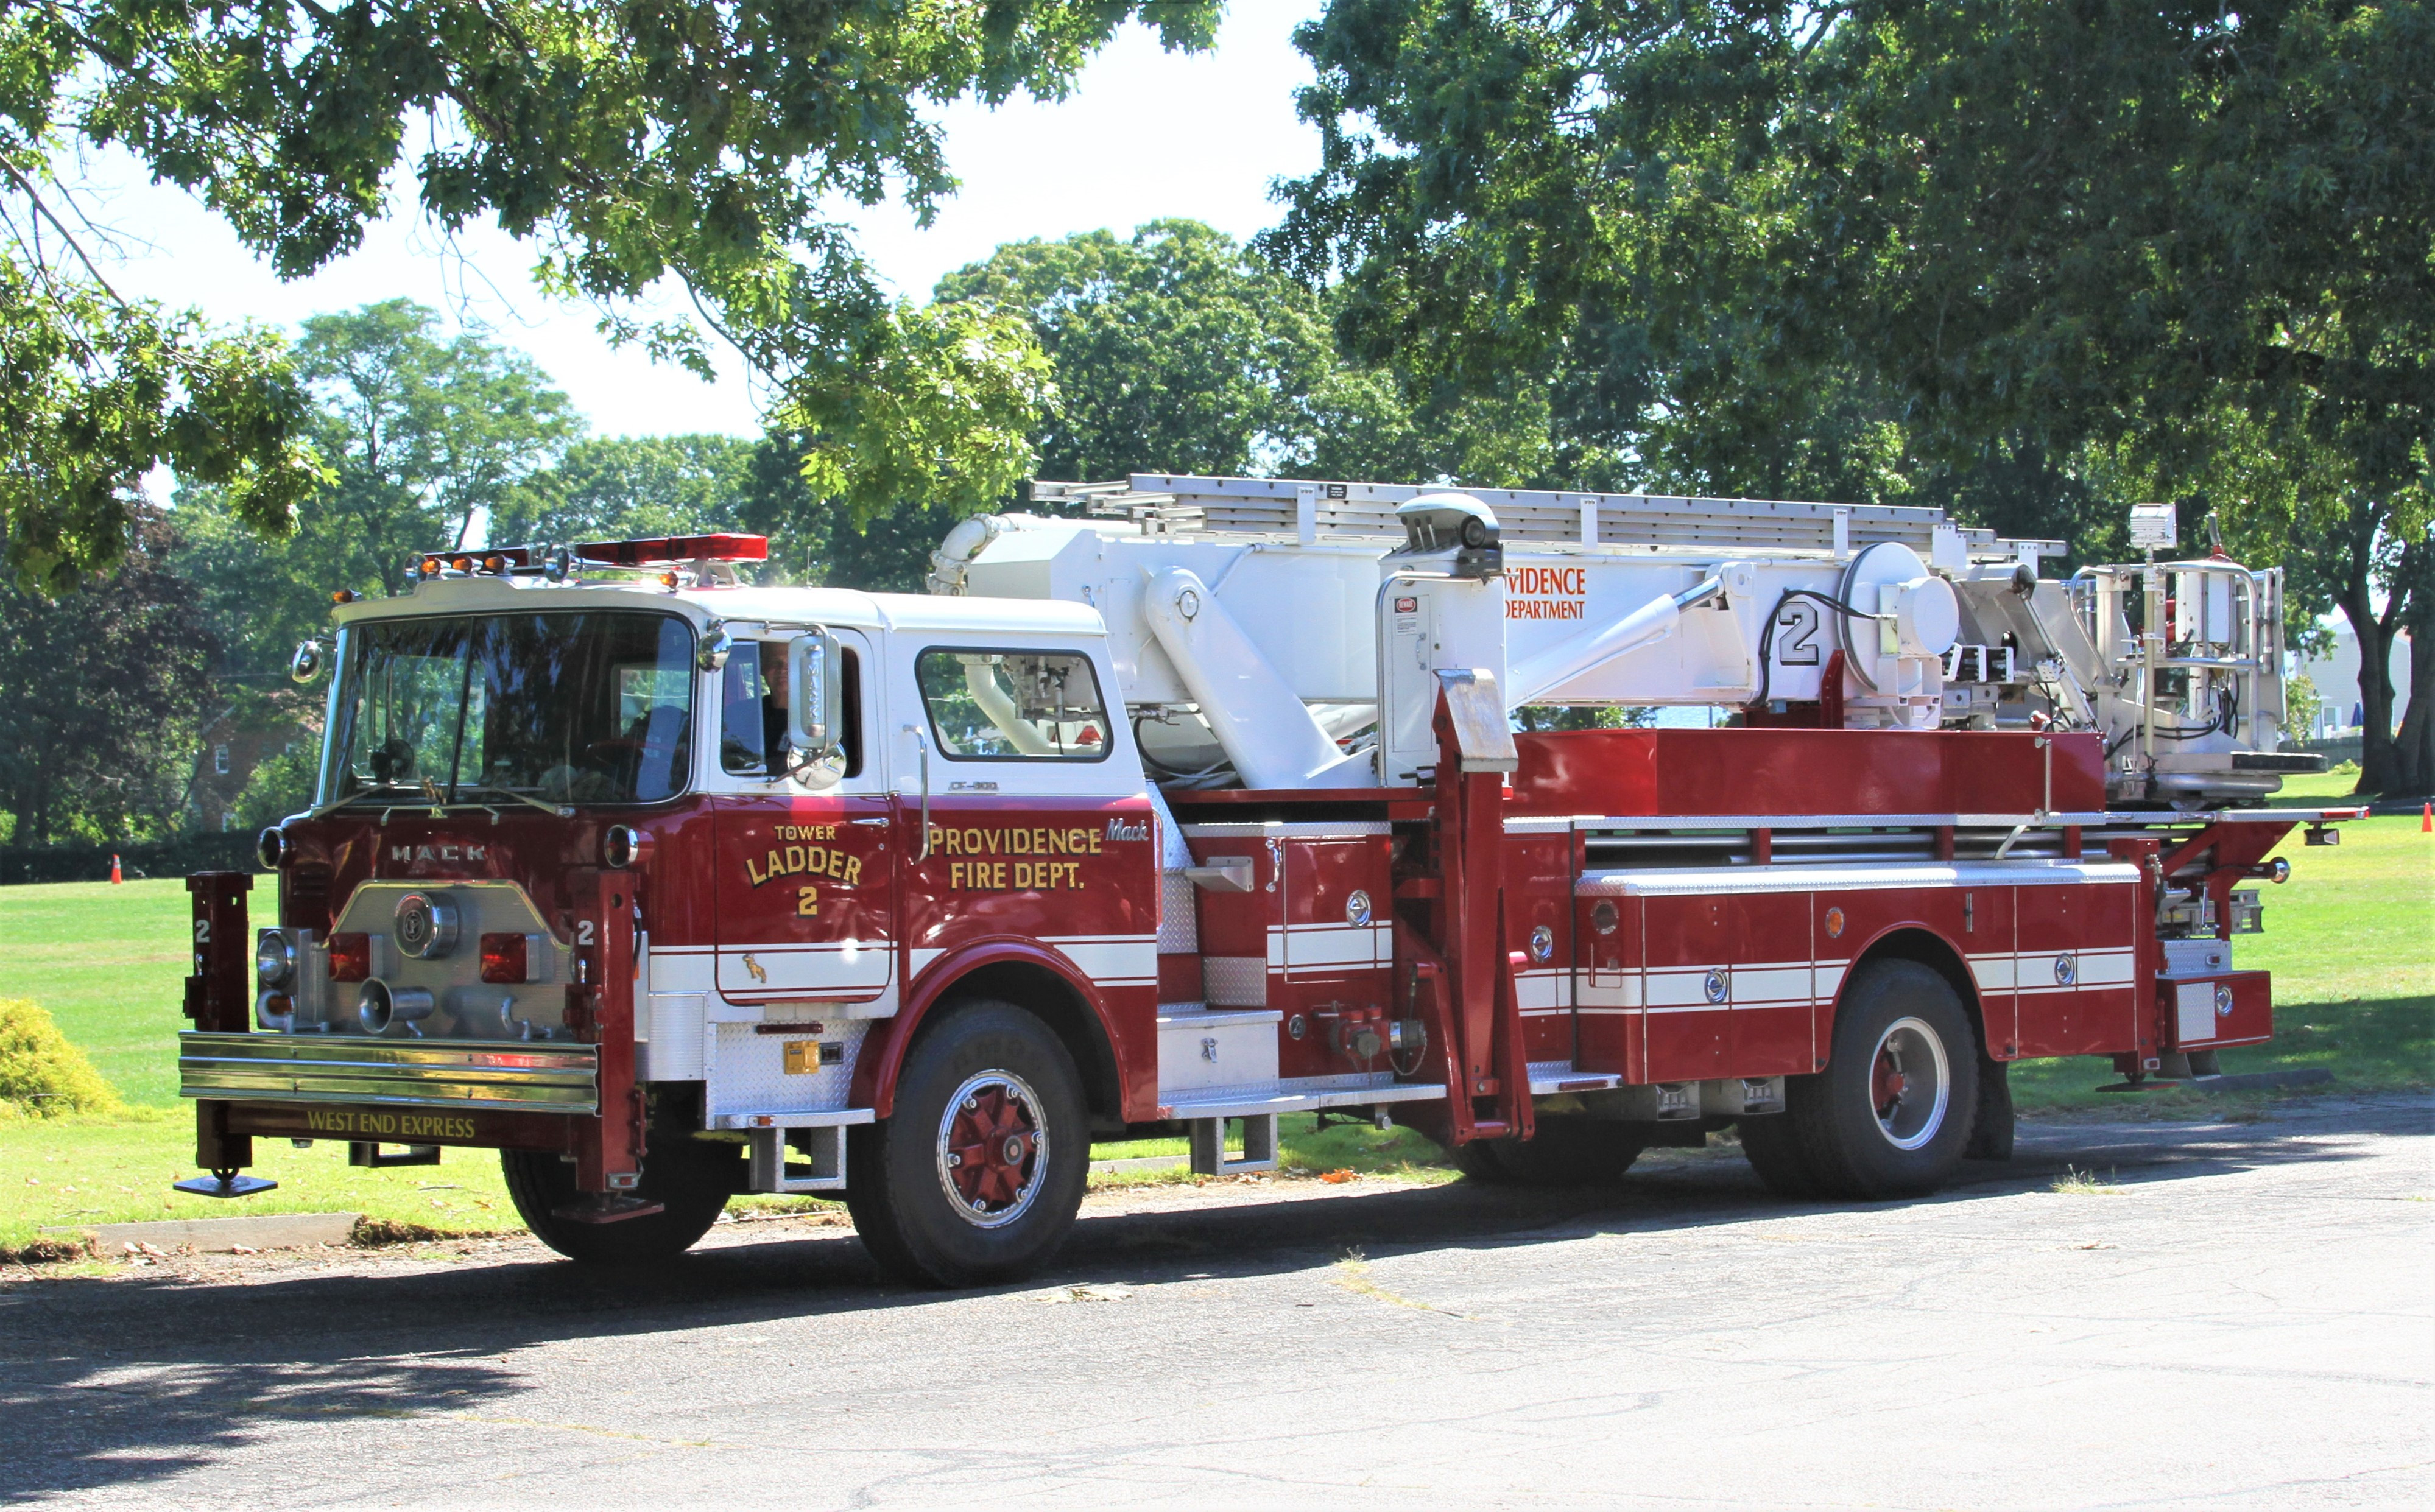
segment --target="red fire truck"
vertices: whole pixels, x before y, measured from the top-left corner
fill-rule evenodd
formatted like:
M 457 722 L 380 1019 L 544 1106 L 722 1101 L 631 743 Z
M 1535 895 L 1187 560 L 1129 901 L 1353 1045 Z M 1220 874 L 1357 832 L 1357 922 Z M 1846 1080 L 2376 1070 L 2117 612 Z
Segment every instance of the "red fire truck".
M 336 596 L 334 644 L 299 647 L 298 679 L 330 678 L 326 745 L 314 806 L 263 833 L 272 922 L 250 929 L 248 874 L 198 875 L 181 1085 L 198 1108 L 199 1193 L 255 1192 L 255 1138 L 343 1141 L 358 1163 L 432 1162 L 446 1146 L 497 1149 L 517 1208 L 542 1240 L 577 1261 L 635 1263 L 682 1252 L 737 1193 L 838 1194 L 884 1267 L 941 1286 L 1020 1275 L 1054 1251 L 1078 1211 L 1093 1139 L 1183 1132 L 1204 1173 L 1272 1167 L 1280 1115 L 1305 1111 L 1425 1129 L 1478 1178 L 1546 1183 L 1613 1177 L 1649 1146 L 1697 1144 L 1728 1126 L 1776 1192 L 1836 1200 L 1920 1194 L 2012 1143 L 2006 1068 L 2022 1057 L 2101 1057 L 2132 1085 L 2213 1073 L 2216 1051 L 2271 1035 L 2269 978 L 2232 962 L 2288 830 L 2329 844 L 2355 811 L 2243 808 L 2320 759 L 2281 753 L 2281 578 L 2213 557 L 2039 576 L 2052 543 L 1998 541 L 1925 509 L 1140 475 L 1114 485 L 1038 485 L 1048 512 L 969 520 L 941 543 L 926 595 L 751 584 L 760 538 L 710 536 L 434 555 L 399 597 Z

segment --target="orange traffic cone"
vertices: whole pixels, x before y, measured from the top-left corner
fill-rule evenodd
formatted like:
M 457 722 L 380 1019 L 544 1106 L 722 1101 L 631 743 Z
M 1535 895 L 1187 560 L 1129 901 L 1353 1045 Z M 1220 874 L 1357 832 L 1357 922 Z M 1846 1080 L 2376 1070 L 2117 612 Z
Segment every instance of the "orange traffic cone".
M 113 852 L 110 880 L 112 885 L 117 885 L 123 882 L 122 868 L 119 855 Z
M 2435 801 L 2429 801 L 2422 804 L 2422 833 L 2435 833 Z

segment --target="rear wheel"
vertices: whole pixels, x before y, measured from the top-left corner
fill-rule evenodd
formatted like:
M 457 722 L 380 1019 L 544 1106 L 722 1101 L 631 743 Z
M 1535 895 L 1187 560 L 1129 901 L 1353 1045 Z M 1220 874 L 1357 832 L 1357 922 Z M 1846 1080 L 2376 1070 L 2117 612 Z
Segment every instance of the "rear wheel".
M 504 1181 L 518 1211 L 536 1237 L 561 1255 L 585 1264 L 618 1266 L 665 1263 L 690 1248 L 712 1226 L 739 1184 L 740 1152 L 733 1146 L 681 1139 L 654 1142 L 645 1159 L 635 1196 L 664 1205 L 661 1212 L 602 1224 L 584 1223 L 559 1216 L 557 1211 L 579 1201 L 574 1165 L 550 1151 L 501 1150 Z
M 1005 1002 L 963 1004 L 925 1029 L 906 1061 L 891 1117 L 849 1138 L 848 1205 L 866 1246 L 882 1268 L 905 1280 L 940 1287 L 968 1286 L 1016 1277 L 1043 1263 L 1064 1239 L 1078 1211 L 1088 1173 L 1088 1129 L 1079 1076 L 1062 1041 L 1035 1016 Z
M 1534 1137 L 1528 1141 L 1510 1140 L 1478 1141 L 1458 1147 L 1454 1157 L 1459 1169 L 1472 1178 L 1491 1182 L 1546 1188 L 1592 1184 L 1621 1177 L 1646 1146 L 1646 1141 L 1629 1125 L 1560 1115 L 1537 1120 Z
M 1956 991 L 1942 974 L 1915 961 L 1883 958 L 1857 971 L 1839 1006 L 1829 1065 L 1817 1074 L 1787 1079 L 1785 1122 L 1793 1160 L 1785 1174 L 1797 1182 L 1805 1172 L 1819 1195 L 1866 1200 L 1925 1194 L 1949 1180 L 1968 1144 L 1978 1104 L 1979 1048 Z M 1785 1154 L 1780 1148 L 1753 1160 L 1766 1179 L 1770 1161 Z M 1762 1148 L 1776 1135 L 1760 1134 Z
M 1801 1151 L 1790 1119 L 1783 1113 L 1741 1117 L 1736 1123 L 1736 1133 L 1745 1155 L 1765 1186 L 1777 1195 L 1797 1200 L 1816 1198 L 1820 1194 L 1820 1184 Z

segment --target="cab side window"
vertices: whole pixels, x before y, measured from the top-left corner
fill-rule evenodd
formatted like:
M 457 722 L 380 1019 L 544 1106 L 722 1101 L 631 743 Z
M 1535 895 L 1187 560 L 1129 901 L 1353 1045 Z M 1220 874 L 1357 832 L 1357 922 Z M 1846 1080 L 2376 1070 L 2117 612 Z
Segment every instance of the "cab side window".
M 1111 746 L 1105 706 L 1089 658 L 1081 653 L 934 646 L 922 652 L 916 662 L 917 679 L 941 754 L 951 760 L 1057 760 L 1096 762 L 1105 758 Z
M 722 770 L 732 775 L 768 780 L 786 776 L 790 760 L 787 739 L 789 692 L 786 640 L 738 642 L 729 655 L 722 676 L 720 755 Z M 860 776 L 863 768 L 863 718 L 859 657 L 852 646 L 841 648 L 839 673 L 843 679 L 843 742 L 846 778 Z

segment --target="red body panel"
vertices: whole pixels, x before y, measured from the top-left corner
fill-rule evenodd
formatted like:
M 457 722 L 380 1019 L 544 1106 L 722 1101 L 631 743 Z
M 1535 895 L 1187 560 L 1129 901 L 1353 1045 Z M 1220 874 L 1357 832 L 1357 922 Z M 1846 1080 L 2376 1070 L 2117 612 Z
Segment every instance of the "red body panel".
M 2025 1057 L 2129 1053 L 2139 1041 L 2137 953 L 2133 938 L 2143 908 L 2137 886 L 2034 886 L 2014 889 L 2017 917 L 2017 1053 Z
M 2095 734 L 2064 734 L 2046 739 L 2008 732 L 1759 729 L 1560 731 L 1515 735 L 1522 765 L 1513 776 L 1511 812 L 1519 815 L 1765 815 L 2073 812 L 2104 808 L 2102 752 Z
M 1506 899 L 1504 950 L 1525 957 L 1517 971 L 1527 1059 L 1536 1062 L 1572 1060 L 1575 1051 L 1572 924 L 1575 863 L 1574 848 L 1569 834 L 1509 835 L 1505 851 Z M 1546 930 L 1543 949 L 1533 941 L 1534 932 Z

